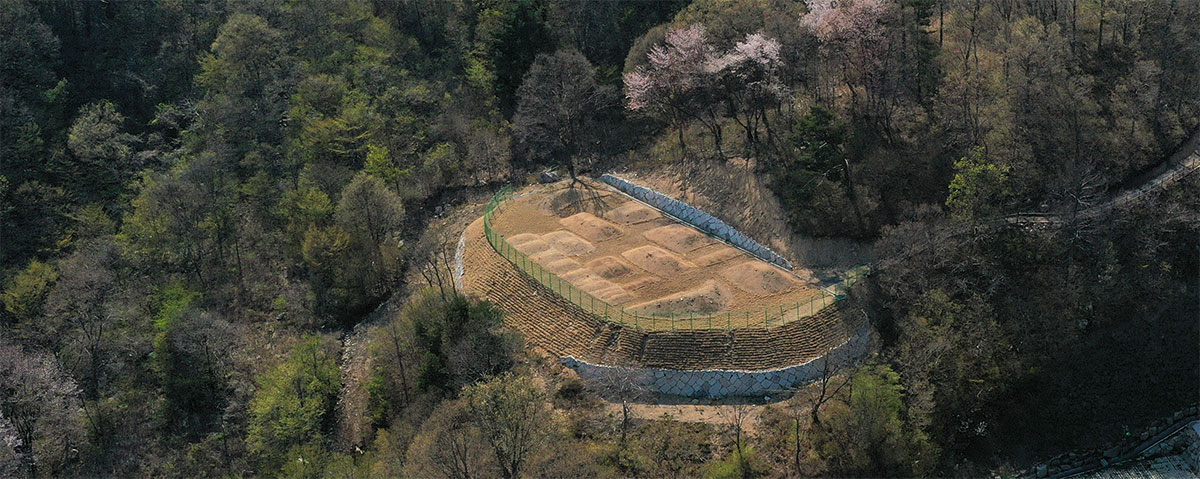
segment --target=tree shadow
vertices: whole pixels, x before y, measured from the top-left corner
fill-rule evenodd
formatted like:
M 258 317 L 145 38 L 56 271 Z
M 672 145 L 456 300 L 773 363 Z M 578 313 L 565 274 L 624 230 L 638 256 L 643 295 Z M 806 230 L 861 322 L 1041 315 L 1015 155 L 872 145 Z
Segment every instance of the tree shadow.
M 592 184 L 588 181 L 582 179 L 572 182 L 555 202 L 562 202 L 561 206 L 554 208 L 564 217 L 584 212 L 598 216 L 615 206 L 609 198 L 613 195 L 608 191 Z

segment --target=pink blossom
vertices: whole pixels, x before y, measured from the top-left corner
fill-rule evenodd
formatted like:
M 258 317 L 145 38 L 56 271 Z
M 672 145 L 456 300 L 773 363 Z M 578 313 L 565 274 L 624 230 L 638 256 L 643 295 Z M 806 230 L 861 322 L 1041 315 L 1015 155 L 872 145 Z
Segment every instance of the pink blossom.
M 809 11 L 802 20 L 803 24 L 810 27 L 822 41 L 852 40 L 858 42 L 869 42 L 882 41 L 884 35 L 882 24 L 891 18 L 895 12 L 895 4 L 888 0 L 808 0 Z
M 664 43 L 653 46 L 647 56 L 650 63 L 624 76 L 628 106 L 632 110 L 642 109 L 653 105 L 660 99 L 691 91 L 704 85 L 709 81 L 710 67 L 714 57 L 713 49 L 707 42 L 705 30 L 702 25 L 693 25 L 689 27 L 671 30 L 665 35 Z

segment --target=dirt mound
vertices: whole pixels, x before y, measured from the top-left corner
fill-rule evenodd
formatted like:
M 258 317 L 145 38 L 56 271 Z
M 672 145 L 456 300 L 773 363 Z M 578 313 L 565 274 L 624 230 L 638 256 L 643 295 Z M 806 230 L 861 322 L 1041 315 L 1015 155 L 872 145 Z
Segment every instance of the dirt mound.
M 693 268 L 693 264 L 679 257 L 672 253 L 652 245 L 647 245 L 628 250 L 622 253 L 622 257 L 638 267 L 654 275 L 665 278 L 673 276 Z
M 629 201 L 623 205 L 608 212 L 604 215 L 612 221 L 626 225 L 631 225 L 653 220 L 663 216 L 656 210 L 636 201 Z
M 582 269 L 582 265 L 573 259 L 562 257 L 564 258 L 553 261 L 544 264 L 546 269 L 561 277 L 573 271 Z
M 580 268 L 571 270 L 561 275 L 560 278 L 583 289 L 582 284 L 583 282 L 601 278 L 597 275 L 586 268 Z
M 551 245 L 544 241 L 535 234 L 527 233 L 523 233 L 507 238 L 508 242 L 517 250 L 526 255 L 534 255 L 545 252 L 551 248 Z
M 648 313 L 689 312 L 717 312 L 726 308 L 733 296 L 728 287 L 714 280 L 709 280 L 699 287 L 646 302 L 633 305 L 629 308 Z
M 587 268 L 581 268 L 568 272 L 560 277 L 569 283 L 575 288 L 585 292 L 600 300 L 613 304 L 623 304 L 633 299 L 632 295 L 619 285 L 600 276 Z M 567 292 L 563 294 L 571 295 L 573 293 Z
M 757 294 L 774 294 L 797 287 L 798 280 L 774 267 L 758 261 L 747 261 L 727 268 L 721 271 L 721 276 L 740 289 L 747 292 Z
M 541 236 L 544 241 L 559 251 L 568 256 L 577 256 L 591 253 L 595 251 L 595 247 L 589 242 L 568 231 L 555 231 Z
M 568 258 L 560 252 L 552 248 L 549 248 L 541 252 L 529 255 L 529 258 L 539 264 L 546 265 Z
M 672 224 L 652 229 L 643 233 L 644 237 L 653 242 L 679 253 L 687 253 L 705 246 L 715 243 L 713 239 L 691 227 L 680 224 Z
M 590 213 L 582 212 L 559 220 L 563 227 L 580 236 L 594 242 L 603 241 L 617 237 L 622 234 L 622 230 L 617 226 Z
M 711 252 L 697 258 L 693 261 L 700 266 L 709 266 L 742 256 L 741 252 L 735 248 L 724 245 L 720 245 Z
M 607 256 L 592 261 L 586 264 L 587 268 L 606 279 L 612 279 L 628 275 L 634 271 L 622 261 L 613 256 Z
M 630 291 L 637 291 L 645 288 L 649 288 L 660 282 L 660 279 L 656 277 L 647 275 L 648 276 L 642 276 L 630 281 L 623 283 L 624 288 Z

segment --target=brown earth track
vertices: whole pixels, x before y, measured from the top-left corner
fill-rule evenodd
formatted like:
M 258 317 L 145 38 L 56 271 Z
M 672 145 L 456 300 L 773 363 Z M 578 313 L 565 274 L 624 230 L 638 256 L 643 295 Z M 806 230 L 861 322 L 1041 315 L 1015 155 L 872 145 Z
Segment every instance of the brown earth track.
M 468 294 L 492 301 L 505 311 L 507 324 L 524 334 L 529 346 L 556 357 L 572 356 L 592 363 L 685 370 L 716 369 L 761 370 L 780 368 L 802 363 L 818 357 L 847 339 L 855 324 L 837 307 L 829 307 L 811 317 L 769 329 L 645 331 L 625 327 L 589 314 L 527 276 L 494 251 L 483 236 L 482 220 L 477 220 L 465 229 L 464 285 Z

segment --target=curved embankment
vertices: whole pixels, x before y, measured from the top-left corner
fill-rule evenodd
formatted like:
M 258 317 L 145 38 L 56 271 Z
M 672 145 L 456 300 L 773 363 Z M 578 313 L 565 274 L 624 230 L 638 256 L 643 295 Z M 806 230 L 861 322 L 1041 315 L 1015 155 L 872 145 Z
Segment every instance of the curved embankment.
M 594 365 L 607 365 L 640 370 L 649 369 L 652 374 L 667 374 L 668 370 L 684 375 L 706 370 L 720 370 L 740 374 L 761 373 L 808 363 L 847 341 L 862 323 L 852 315 L 847 315 L 838 307 L 829 307 L 810 318 L 769 329 L 644 331 L 627 328 L 589 314 L 543 286 L 515 268 L 489 245 L 483 234 L 483 226 L 481 218 L 467 227 L 462 237 L 463 289 L 468 294 L 492 301 L 506 312 L 506 323 L 523 333 L 529 346 L 554 356 Z M 739 390 L 726 390 L 724 395 L 760 394 L 769 390 L 755 387 L 763 384 L 757 382 Z M 697 390 L 692 395 L 710 395 L 709 390 Z M 777 381 L 772 384 L 774 388 L 790 386 Z

